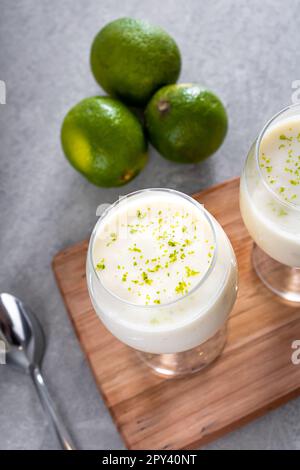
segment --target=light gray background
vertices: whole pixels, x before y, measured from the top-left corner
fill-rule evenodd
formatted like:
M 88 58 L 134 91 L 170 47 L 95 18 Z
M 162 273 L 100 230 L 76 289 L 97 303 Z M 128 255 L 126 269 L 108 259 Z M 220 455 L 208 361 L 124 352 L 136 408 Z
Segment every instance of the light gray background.
M 87 237 L 96 221 L 95 211 L 98 204 L 115 200 L 118 195 L 151 186 L 165 186 L 191 193 L 240 173 L 249 146 L 265 121 L 274 113 L 291 102 L 292 80 L 300 79 L 299 60 L 300 29 L 299 16 L 300 2 L 295 0 L 218 0 L 126 0 L 0 0 L 0 78 L 7 84 L 7 105 L 0 105 L 0 245 L 0 290 L 12 292 L 29 303 L 42 321 L 48 340 L 48 347 L 43 369 L 53 395 L 79 447 L 94 449 L 122 448 L 123 444 L 100 397 L 72 329 L 50 268 L 51 259 L 57 251 Z M 89 70 L 89 50 L 93 37 L 106 22 L 124 15 L 147 19 L 166 28 L 176 39 L 182 52 L 183 64 L 180 81 L 199 82 L 215 90 L 226 104 L 230 121 L 229 133 L 220 151 L 202 165 L 182 167 L 163 160 L 152 148 L 150 163 L 141 175 L 123 189 L 100 189 L 88 183 L 68 165 L 61 152 L 59 137 L 61 121 L 69 108 L 84 97 L 101 93 Z M 27 378 L 0 365 L 0 449 L 53 449 L 56 443 L 45 420 L 33 388 Z M 300 448 L 300 398 L 208 446 L 215 449 L 269 449 Z

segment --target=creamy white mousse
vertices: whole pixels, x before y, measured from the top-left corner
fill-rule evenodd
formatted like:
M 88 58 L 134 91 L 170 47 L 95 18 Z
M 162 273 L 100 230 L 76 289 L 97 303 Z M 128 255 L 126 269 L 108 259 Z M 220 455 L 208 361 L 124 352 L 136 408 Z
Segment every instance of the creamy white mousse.
M 259 158 L 259 164 L 263 177 L 269 186 L 271 190 L 275 192 L 282 201 L 295 204 L 300 206 L 300 117 L 292 117 L 276 124 L 269 128 L 263 137 L 260 145 Z
M 241 179 L 240 196 L 240 205 L 243 218 L 249 232 L 256 243 L 270 256 L 274 259 L 289 266 L 300 267 L 300 117 L 290 117 L 274 124 L 266 131 L 261 140 L 259 148 L 258 162 L 256 161 L 253 147 L 244 173 Z M 259 165 L 259 169 L 255 170 L 254 165 Z
M 109 330 L 123 342 L 139 350 L 154 353 L 172 353 L 191 349 L 212 337 L 225 323 L 236 298 L 237 282 L 236 261 L 229 241 L 221 227 L 200 204 L 180 192 L 157 189 L 140 191 L 124 198 L 112 207 L 100 219 L 93 232 L 90 243 L 87 265 L 87 277 L 91 298 L 96 311 Z
M 161 305 L 174 301 L 191 291 L 201 280 L 206 273 L 213 259 L 215 247 L 214 233 L 204 212 L 200 211 L 196 205 L 188 203 L 182 198 L 177 198 L 167 193 L 143 193 L 139 198 L 129 199 L 127 204 L 123 205 L 108 215 L 106 223 L 99 226 L 93 247 L 93 254 L 94 266 L 103 285 L 115 295 L 127 302 L 142 305 Z

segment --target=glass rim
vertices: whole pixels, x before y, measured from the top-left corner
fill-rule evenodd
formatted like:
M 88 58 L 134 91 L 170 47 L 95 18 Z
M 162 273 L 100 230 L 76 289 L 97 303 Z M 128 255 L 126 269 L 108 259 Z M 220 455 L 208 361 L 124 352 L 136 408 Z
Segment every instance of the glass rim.
M 270 127 L 275 120 L 283 114 L 288 111 L 298 107 L 300 108 L 300 103 L 294 103 L 283 108 L 269 119 L 263 127 L 256 140 L 255 147 L 255 154 L 256 166 L 258 170 L 260 176 L 265 187 L 279 202 L 281 204 L 287 207 L 292 208 L 295 210 L 300 211 L 300 205 L 292 202 L 284 201 L 271 187 L 267 182 L 260 167 L 259 161 L 259 157 L 260 145 L 263 138 L 266 132 Z
M 144 309 L 157 309 L 171 306 L 185 299 L 194 293 L 206 281 L 215 265 L 218 248 L 215 226 L 212 222 L 210 213 L 206 210 L 204 206 L 195 199 L 185 193 L 169 188 L 146 188 L 135 191 L 121 197 L 107 208 L 99 218 L 94 227 L 91 235 L 88 247 L 88 259 L 97 280 L 108 294 L 122 303 L 132 307 L 136 307 Z M 210 265 L 205 273 L 194 287 L 188 292 L 179 298 L 166 303 L 160 304 L 144 305 L 128 301 L 123 299 L 105 286 L 98 275 L 93 262 L 93 248 L 98 228 L 108 214 L 116 207 L 125 200 L 145 192 L 157 192 L 172 193 L 185 199 L 194 205 L 200 210 L 207 221 L 212 232 L 213 238 L 213 242 L 215 246 Z

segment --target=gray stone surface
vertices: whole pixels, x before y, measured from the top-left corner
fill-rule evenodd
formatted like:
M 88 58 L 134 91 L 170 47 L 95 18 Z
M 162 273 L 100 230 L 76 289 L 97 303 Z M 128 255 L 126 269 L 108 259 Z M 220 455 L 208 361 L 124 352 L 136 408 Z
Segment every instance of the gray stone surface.
M 43 369 L 53 395 L 80 448 L 101 449 L 122 448 L 123 444 L 100 397 L 71 327 L 50 268 L 51 259 L 57 251 L 88 236 L 96 220 L 95 212 L 98 204 L 115 200 L 118 195 L 154 185 L 171 187 L 190 193 L 240 173 L 249 146 L 264 122 L 275 112 L 291 102 L 291 82 L 297 78 L 300 36 L 298 17 L 299 2 L 295 0 L 242 0 L 238 1 L 170 0 L 84 0 L 54 0 L 50 2 L 33 0 L 0 0 L 0 78 L 7 84 L 7 105 L 0 105 L 0 232 L 0 290 L 15 293 L 30 304 L 42 322 L 47 336 L 48 346 Z M 226 142 L 213 158 L 201 165 L 182 167 L 163 160 L 152 148 L 149 166 L 138 178 L 122 189 L 100 189 L 89 184 L 67 164 L 62 154 L 59 139 L 60 124 L 65 113 L 72 105 L 84 97 L 101 92 L 94 81 L 89 69 L 89 48 L 94 35 L 108 21 L 124 15 L 147 19 L 164 27 L 175 37 L 182 51 L 183 63 L 181 81 L 201 82 L 216 91 L 228 108 L 230 127 Z M 45 420 L 34 391 L 27 377 L 0 365 L 0 449 L 52 449 L 57 445 Z M 300 403 L 298 399 L 210 445 L 209 449 L 269 449 L 300 448 Z

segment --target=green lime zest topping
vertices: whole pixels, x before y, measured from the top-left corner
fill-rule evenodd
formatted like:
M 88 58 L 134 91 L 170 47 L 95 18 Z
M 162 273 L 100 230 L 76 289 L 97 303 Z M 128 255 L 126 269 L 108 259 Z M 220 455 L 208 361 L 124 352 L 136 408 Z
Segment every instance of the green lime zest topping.
M 143 272 L 142 275 L 142 277 L 145 283 L 149 285 L 151 285 L 153 282 L 153 280 L 149 279 L 148 274 L 145 272 Z
M 284 209 L 280 208 L 278 212 L 278 216 L 281 217 L 286 216 L 287 214 L 287 213 Z
M 141 249 L 140 249 L 136 247 L 130 248 L 129 246 L 128 250 L 131 252 L 137 252 L 141 253 Z
M 182 295 L 187 293 L 188 292 L 187 287 L 187 285 L 185 281 L 180 281 L 177 286 L 176 285 L 175 292 L 178 294 L 182 294 Z
M 104 258 L 102 258 L 100 262 L 96 265 L 96 270 L 97 270 L 101 271 L 105 269 L 105 267 Z
M 157 265 L 152 269 L 148 268 L 147 271 L 149 272 L 153 272 L 151 273 L 159 271 L 162 267 L 162 266 L 158 264 L 159 265 Z
M 177 260 L 178 251 L 177 250 L 173 250 L 175 251 L 169 254 L 169 261 L 172 263 L 176 262 Z
M 199 274 L 200 274 L 200 272 L 192 269 L 190 267 L 186 266 L 185 267 L 187 277 L 195 276 Z
M 137 211 L 137 216 L 139 219 L 143 219 L 147 214 L 146 213 L 142 213 L 142 212 L 139 208 Z
M 293 139 L 292 137 L 288 137 L 284 134 L 281 134 L 279 137 L 280 140 L 285 140 L 292 141 Z
M 111 244 L 117 240 L 117 234 L 114 232 L 110 234 L 110 241 L 108 242 L 106 246 L 110 246 Z

